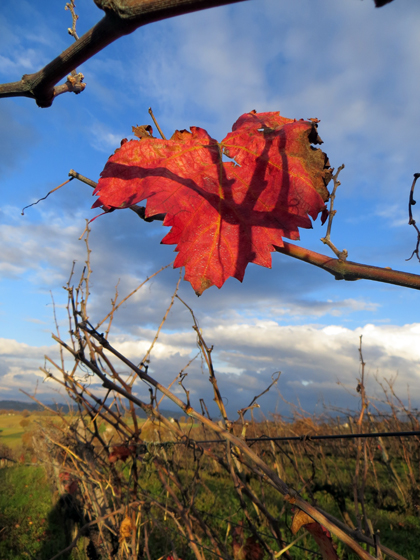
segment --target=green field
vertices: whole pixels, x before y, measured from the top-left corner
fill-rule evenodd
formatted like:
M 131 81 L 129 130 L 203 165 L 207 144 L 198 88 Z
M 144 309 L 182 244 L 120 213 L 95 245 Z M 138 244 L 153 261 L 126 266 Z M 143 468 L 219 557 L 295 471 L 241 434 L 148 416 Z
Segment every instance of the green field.
M 70 423 L 74 421 L 74 417 L 68 415 L 64 416 L 62 421 L 59 417 L 51 416 L 44 416 L 40 414 L 32 414 L 27 417 L 21 414 L 0 414 L 0 444 L 3 444 L 15 451 L 22 449 L 22 436 L 27 433 L 41 426 L 56 425 L 61 425 L 64 421 Z M 150 425 L 145 431 L 145 439 L 152 441 L 158 438 L 154 432 Z M 107 427 L 102 423 L 100 427 L 100 432 L 103 433 Z M 130 426 L 134 425 L 132 419 L 128 418 L 126 423 Z M 182 428 L 191 427 L 191 424 L 181 423 Z M 22 427 L 21 422 L 25 420 L 29 422 L 27 426 Z M 137 423 L 141 425 L 146 421 L 139 418 Z
M 21 445 L 21 436 L 25 433 L 25 429 L 20 426 L 20 422 L 25 418 L 21 415 L 15 414 L 17 415 L 0 415 L 0 443 L 2 443 L 13 449 L 15 449 Z

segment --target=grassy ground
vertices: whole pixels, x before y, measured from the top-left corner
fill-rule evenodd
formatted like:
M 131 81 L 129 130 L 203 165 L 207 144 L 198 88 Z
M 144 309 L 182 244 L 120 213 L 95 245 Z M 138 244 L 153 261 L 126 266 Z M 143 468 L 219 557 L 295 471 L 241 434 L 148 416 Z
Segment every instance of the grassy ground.
M 369 496 L 366 511 L 368 517 L 379 532 L 382 543 L 408 560 L 420 560 L 420 518 L 408 515 L 403 507 L 392 510 L 377 507 L 373 499 Z M 231 528 L 245 520 L 243 509 L 231 484 L 225 476 L 218 477 L 202 471 L 201 479 L 206 486 L 197 492 L 195 505 L 216 532 L 223 535 L 227 534 L 228 520 L 231 524 Z M 164 542 L 164 538 L 176 543 L 179 554 L 185 560 L 192 560 L 194 557 L 186 541 L 182 536 L 176 526 L 172 526 L 168 519 L 166 536 L 163 538 L 161 532 L 152 533 L 149 544 L 153 557 L 157 558 L 168 553 L 171 545 Z M 280 513 L 284 503 L 280 496 L 266 488 L 265 503 L 273 517 L 279 520 L 284 532 L 286 543 L 293 541 L 296 537 L 284 527 L 290 527 L 294 513 L 291 507 L 287 506 L 285 514 Z M 294 560 L 320 560 L 319 549 L 312 536 L 307 535 L 290 551 Z M 315 493 L 318 506 L 341 519 L 340 513 L 334 501 L 329 494 L 320 491 Z M 258 530 L 265 535 L 270 545 L 277 551 L 275 541 L 270 539 L 269 529 L 259 523 L 258 516 L 253 515 L 253 506 L 245 496 L 244 500 Z M 340 560 L 357 560 L 357 556 L 334 538 L 337 548 L 337 553 Z M 343 485 L 347 495 L 346 502 L 348 510 L 354 520 L 354 509 L 351 497 L 352 487 L 348 480 L 343 480 Z M 153 489 L 153 476 L 145 482 L 144 487 L 158 494 L 159 484 Z M 260 482 L 252 480 L 251 485 L 256 493 L 261 489 Z M 211 549 L 211 543 L 204 538 L 203 542 Z M 310 501 L 310 497 L 304 492 L 303 497 Z M 343 478 L 347 478 L 351 473 L 347 472 Z M 153 512 L 159 519 L 159 511 Z M 370 548 L 369 553 L 374 555 L 374 551 Z M 183 472 L 178 472 L 179 476 L 183 477 Z
M 72 527 L 66 512 L 54 503 L 51 488 L 42 468 L 21 465 L 0 469 L 0 560 L 16 560 L 25 559 L 48 560 L 71 542 Z M 409 513 L 407 505 L 399 498 L 385 465 L 376 460 L 376 472 L 382 496 L 378 496 L 373 479 L 369 476 L 365 490 L 366 500 L 366 514 L 375 528 L 380 530 L 381 542 L 408 560 L 420 560 L 420 518 L 415 512 Z M 340 489 L 345 499 L 345 508 L 355 522 L 353 494 L 354 459 L 346 455 L 329 454 L 326 445 L 325 473 L 316 457 L 316 469 L 313 474 L 308 456 L 299 456 L 299 475 L 308 480 L 312 478 L 313 496 L 321 508 L 330 512 L 340 519 L 341 515 L 330 489 Z M 198 487 L 195 504 L 216 531 L 230 539 L 227 532 L 228 520 L 233 527 L 244 518 L 243 509 L 231 484 L 223 473 L 214 471 L 211 465 L 204 464 L 200 476 L 202 483 Z M 170 521 L 162 518 L 160 529 L 151 530 L 149 546 L 153 560 L 170 554 L 172 542 L 176 542 L 178 550 L 184 560 L 191 560 L 193 556 L 187 541 L 176 526 L 170 527 Z M 32 429 L 29 423 L 24 429 L 20 425 L 23 416 L 0 416 L 1 442 L 6 443 L 7 437 L 10 447 L 18 448 L 21 442 L 19 434 Z M 290 508 L 280 517 L 283 500 L 267 487 L 265 491 L 266 504 L 274 518 L 281 519 L 281 527 L 289 526 L 293 515 Z M 158 497 L 162 491 L 158 479 L 146 469 L 140 476 L 140 486 Z M 193 466 L 193 462 L 182 452 L 184 459 L 177 463 L 180 467 L 179 476 L 188 478 L 188 472 Z M 295 560 L 314 559 L 319 557 L 294 546 L 292 556 Z M 300 484 L 290 464 L 286 464 L 285 480 L 298 489 Z M 310 550 L 318 550 L 311 536 L 300 541 L 298 545 Z M 339 545 L 338 552 L 340 560 L 352 560 L 357 558 Z M 406 466 L 404 462 L 393 456 L 394 465 L 401 478 Z M 84 552 L 62 555 L 63 560 L 85 559 Z M 252 480 L 256 494 L 260 491 L 260 482 Z M 295 538 L 285 529 L 285 535 L 288 543 Z M 149 432 L 147 439 L 154 439 L 154 429 L 151 425 Z M 28 418 L 33 421 L 42 422 L 52 419 Z M 119 466 L 129 472 L 129 462 Z M 303 492 L 303 497 L 311 502 L 311 496 Z M 252 505 L 248 504 L 250 512 L 254 514 Z M 156 511 L 156 520 L 162 516 Z M 266 528 L 261 525 L 261 531 L 267 532 Z M 259 525 L 257 516 L 254 521 Z
M 0 414 L 0 442 L 14 450 L 21 448 L 23 442 L 22 438 L 25 434 L 40 425 L 44 426 L 51 423 L 62 423 L 62 419 L 54 417 L 35 414 L 33 414 L 27 417 L 21 414 L 14 413 L 16 414 Z M 68 421 L 71 417 L 64 417 Z
M 48 560 L 71 542 L 71 528 L 65 520 L 65 515 L 59 507 L 54 507 L 51 490 L 42 468 L 25 466 L 17 466 L 0 470 L 0 560 Z M 420 560 L 419 548 L 420 523 L 418 518 L 408 517 L 402 512 L 390 512 L 375 510 L 372 504 L 369 513 L 376 526 L 380 531 L 382 542 L 409 560 Z M 233 524 L 240 521 L 241 513 L 234 492 L 224 479 L 205 476 L 204 480 L 208 488 L 197 500 L 197 508 L 216 518 L 213 526 L 218 526 L 217 518 L 220 518 L 220 531 L 226 531 L 226 519 L 230 518 Z M 152 556 L 158 558 L 162 551 L 162 534 L 152 534 L 150 545 Z M 321 506 L 330 511 L 334 511 L 334 505 L 327 497 L 318 492 L 317 497 Z M 293 556 L 296 560 L 315 557 L 299 548 L 293 548 Z M 318 550 L 312 539 L 309 535 L 298 544 L 309 550 Z M 275 516 L 282 504 L 276 497 L 269 506 Z M 343 547 L 339 545 L 338 554 L 340 559 L 352 559 L 357 557 L 345 553 Z M 192 553 L 188 549 L 188 543 L 180 543 L 180 549 L 185 548 L 184 558 L 190 558 Z M 74 552 L 74 555 L 62 555 L 63 560 L 69 560 L 74 557 L 79 559 L 85 557 Z M 148 482 L 149 489 L 153 490 L 153 477 Z M 180 540 L 175 530 L 171 537 Z M 289 511 L 289 521 L 292 514 Z
M 14 466 L 8 468 L 0 469 L 0 559 L 5 560 L 48 560 L 69 544 L 71 537 L 71 525 L 64 519 L 65 515 L 61 508 L 53 505 L 53 495 L 43 467 Z M 68 560 L 73 557 L 63 554 L 62 560 Z

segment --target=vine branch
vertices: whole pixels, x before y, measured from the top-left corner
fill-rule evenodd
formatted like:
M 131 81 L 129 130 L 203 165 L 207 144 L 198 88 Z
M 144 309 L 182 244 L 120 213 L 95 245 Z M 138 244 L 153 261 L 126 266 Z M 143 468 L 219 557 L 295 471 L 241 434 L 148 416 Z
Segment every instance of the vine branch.
M 420 276 L 413 274 L 400 271 L 395 271 L 389 268 L 383 268 L 332 258 L 315 252 L 308 249 L 285 242 L 283 247 L 275 247 L 276 251 L 303 261 L 323 269 L 333 275 L 336 280 L 340 280 L 353 281 L 363 279 L 386 283 L 414 289 L 420 289 Z
M 78 93 L 85 88 L 81 81 L 74 83 L 68 78 L 65 84 L 59 86 L 55 85 L 70 73 L 77 67 L 92 57 L 113 42 L 123 36 L 131 33 L 142 26 L 173 17 L 215 7 L 237 3 L 246 0 L 94 0 L 95 4 L 105 12 L 105 17 L 67 49 L 36 73 L 24 75 L 21 80 L 0 85 L 0 98 L 7 97 L 27 97 L 35 100 L 38 106 L 44 108 L 51 106 L 56 96 L 67 91 Z M 71 34 L 75 39 L 74 0 L 65 7 L 71 11 L 73 19 L 73 25 Z M 393 0 L 375 0 L 376 7 L 380 7 Z
M 66 83 L 59 86 L 55 85 L 69 74 L 73 78 L 72 71 L 116 40 L 123 36 L 131 33 L 142 26 L 176 16 L 215 7 L 241 2 L 246 0 L 94 0 L 96 5 L 105 12 L 105 16 L 92 28 L 58 56 L 38 72 L 31 74 L 26 74 L 18 81 L 4 84 L 0 84 L 0 98 L 7 97 L 26 97 L 34 99 L 39 107 L 45 108 L 51 106 L 56 96 L 67 91 L 74 91 L 78 83 L 73 83 L 69 76 Z

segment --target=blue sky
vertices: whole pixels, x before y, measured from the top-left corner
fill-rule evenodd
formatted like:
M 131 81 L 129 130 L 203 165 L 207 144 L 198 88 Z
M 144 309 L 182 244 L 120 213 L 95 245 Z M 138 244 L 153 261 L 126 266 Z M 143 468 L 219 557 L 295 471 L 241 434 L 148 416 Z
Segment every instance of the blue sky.
M 349 250 L 349 260 L 420 273 L 418 261 L 406 261 L 415 246 L 415 231 L 407 225 L 408 194 L 414 172 L 419 172 L 420 6 L 411 0 L 398 0 L 378 10 L 371 0 L 298 0 L 253 0 L 149 25 L 116 42 L 81 67 L 87 86 L 82 95 L 60 95 L 49 109 L 39 109 L 31 99 L 0 99 L 0 178 L 3 203 L 0 210 L 0 398 L 25 400 L 18 388 L 32 391 L 38 381 L 38 394 L 45 400 L 57 397 L 38 371 L 45 353 L 54 356 L 51 292 L 55 298 L 62 333 L 66 328 L 64 286 L 74 259 L 80 268 L 85 258 L 84 242 L 78 240 L 87 219 L 95 216 L 91 188 L 75 181 L 21 215 L 21 209 L 64 181 L 71 168 L 96 181 L 108 158 L 124 137 L 130 138 L 132 125 L 149 124 L 148 106 L 152 107 L 165 134 L 194 125 L 205 128 L 213 138 L 223 139 L 239 115 L 250 110 L 277 111 L 288 118 L 319 118 L 323 148 L 335 168 L 344 163 L 332 236 L 337 247 Z M 363 333 L 372 394 L 380 398 L 374 376 L 396 378 L 395 387 L 403 399 L 408 387 L 413 404 L 420 405 L 420 323 L 417 291 L 362 281 L 338 282 L 325 272 L 274 253 L 272 270 L 249 264 L 243 284 L 231 278 L 220 291 L 213 286 L 198 299 L 187 282 L 181 284 L 181 296 L 193 307 L 209 344 L 215 344 L 215 362 L 230 411 L 243 407 L 268 384 L 274 371 L 283 371 L 277 388 L 260 402 L 266 412 L 283 409 L 281 395 L 312 410 L 322 408 L 322 402 L 353 408 L 358 402 L 337 381 L 351 389 L 357 385 L 359 336 Z M 122 297 L 148 275 L 174 259 L 173 247 L 159 244 L 167 230 L 160 223 L 146 224 L 126 210 L 94 220 L 90 241 L 93 268 L 91 314 L 96 319 L 107 314 L 117 281 Z M 42 67 L 70 44 L 71 16 L 58 1 L 3 0 L 0 9 L 0 80 L 8 83 Z M 116 315 L 113 341 L 135 360 L 152 340 L 178 278 L 178 271 L 167 269 Z M 152 357 L 151 370 L 160 380 L 171 380 L 193 355 L 196 344 L 189 314 L 177 303 Z M 91 1 L 76 3 L 79 36 L 103 16 Z M 199 363 L 193 364 L 187 380 L 193 397 L 212 399 Z M 301 245 L 328 255 L 328 250 L 319 240 L 326 231 L 317 220 L 312 230 L 302 232 Z M 139 385 L 138 395 L 148 395 Z

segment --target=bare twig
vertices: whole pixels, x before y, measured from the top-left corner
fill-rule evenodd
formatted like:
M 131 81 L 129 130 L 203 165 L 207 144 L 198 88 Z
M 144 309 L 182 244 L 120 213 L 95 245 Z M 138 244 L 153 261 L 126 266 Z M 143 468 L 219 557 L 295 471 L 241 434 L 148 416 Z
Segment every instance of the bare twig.
M 21 215 L 24 215 L 24 210 L 37 204 L 41 201 L 46 199 L 51 194 L 59 189 L 68 183 L 72 180 L 73 180 L 73 177 L 71 177 L 71 178 L 67 180 L 47 193 L 45 196 L 39 199 L 35 202 L 29 205 L 24 207 L 21 212 Z
M 70 2 L 66 3 L 65 8 L 66 12 L 68 9 L 71 13 L 72 17 L 72 27 L 68 28 L 68 32 L 76 41 L 80 38 L 79 37 L 76 31 L 76 23 L 78 19 L 79 16 L 75 13 L 75 2 L 74 0 L 70 0 Z
M 128 208 L 133 211 L 142 219 L 147 222 L 158 221 L 163 221 L 165 217 L 165 214 L 157 214 L 150 217 L 146 217 L 146 211 L 145 207 L 142 207 L 135 204 Z M 96 182 L 88 178 L 73 170 L 69 170 L 69 176 L 73 177 L 84 183 L 90 186 L 95 189 L 97 186 Z
M 420 242 L 420 231 L 416 224 L 416 222 L 413 217 L 412 212 L 412 207 L 417 203 L 414 199 L 414 191 L 417 180 L 420 176 L 420 173 L 415 173 L 413 182 L 410 191 L 409 203 L 408 207 L 409 215 L 409 219 L 408 224 L 413 226 L 417 233 L 417 239 L 416 246 L 411 255 L 406 261 L 410 260 L 415 254 L 420 263 L 420 256 L 419 252 Z
M 212 384 L 216 402 L 220 411 L 225 428 L 230 429 L 230 424 L 219 388 L 216 379 L 212 361 L 211 354 L 213 347 L 208 347 L 205 342 L 194 313 L 190 306 L 177 295 L 177 297 L 190 312 L 191 313 L 194 324 L 193 328 L 197 335 L 198 345 L 206 363 L 210 375 L 209 379 Z
M 162 267 L 157 271 L 149 276 L 133 290 L 124 298 L 116 305 L 116 298 L 112 305 L 112 310 L 95 326 L 97 330 L 108 318 L 112 317 L 115 312 L 129 299 L 140 289 L 149 281 L 156 276 L 161 272 L 173 264 L 174 263 L 170 263 Z M 109 331 L 109 327 L 107 327 L 107 331 Z
M 178 281 L 169 305 L 161 322 L 157 330 L 154 338 L 151 344 L 141 362 L 141 365 L 144 365 L 147 361 L 154 346 L 159 336 L 161 330 L 165 322 L 174 303 L 175 297 L 177 297 L 177 293 L 179 289 L 180 283 L 182 279 L 182 268 L 181 268 Z
M 55 302 L 52 291 L 50 291 L 53 309 L 53 314 L 55 326 L 56 328 L 57 336 L 60 337 L 60 334 L 58 322 L 56 313 L 56 309 Z M 60 352 L 61 366 L 63 370 L 64 368 L 64 356 L 61 345 L 60 347 Z
M 248 406 L 238 411 L 238 414 L 242 417 L 247 410 L 251 410 L 256 407 L 260 407 L 259 406 L 256 402 L 259 398 L 268 392 L 269 392 L 272 387 L 277 384 L 281 374 L 281 372 L 277 372 L 272 375 L 272 383 L 271 383 L 259 394 L 254 397 L 251 402 Z
M 55 97 L 64 93 L 71 92 L 78 94 L 82 92 L 85 89 L 86 85 L 83 81 L 85 76 L 81 73 L 78 73 L 76 68 L 73 68 L 67 78 L 65 83 L 54 88 L 54 97 Z M 79 16 L 75 12 L 75 1 L 71 0 L 70 2 L 66 3 L 65 10 L 69 10 L 72 16 L 72 27 L 67 30 L 70 35 L 77 41 L 80 40 L 76 30 L 76 23 Z
M 340 172 L 344 169 L 345 165 L 343 163 L 337 170 L 337 171 L 332 177 L 334 184 L 333 190 L 330 195 L 330 207 L 327 231 L 326 235 L 320 240 L 325 244 L 327 244 L 330 248 L 341 261 L 346 261 L 348 256 L 348 252 L 345 248 L 340 252 L 331 241 L 331 231 L 333 219 L 337 211 L 334 208 L 334 203 L 336 195 L 337 188 L 342 184 L 338 179 Z
M 365 469 L 367 465 L 366 458 L 366 450 L 367 440 L 357 439 L 357 446 L 355 468 L 355 474 L 353 480 L 353 492 L 356 517 L 359 531 L 362 532 L 362 519 L 359 508 L 359 502 L 364 511 L 364 490 L 366 478 L 366 470 L 363 479 L 363 483 L 359 486 L 360 466 L 360 462 L 362 451 L 362 444 L 363 446 L 365 463 Z M 359 434 L 362 432 L 363 420 L 365 412 L 369 404 L 366 397 L 365 382 L 365 364 L 362 351 L 362 335 L 360 335 L 359 346 L 359 353 L 361 369 L 361 375 L 356 390 L 360 395 L 361 406 L 359 416 L 356 423 L 357 425 Z M 366 520 L 365 516 L 362 517 Z
M 154 122 L 158 130 L 160 135 L 161 135 L 162 139 L 166 140 L 166 138 L 159 125 L 154 115 L 151 106 L 148 111 Z
M 68 174 L 70 177 L 75 178 L 84 183 L 92 187 L 92 188 L 96 188 L 98 184 L 94 181 L 90 179 L 71 169 Z

